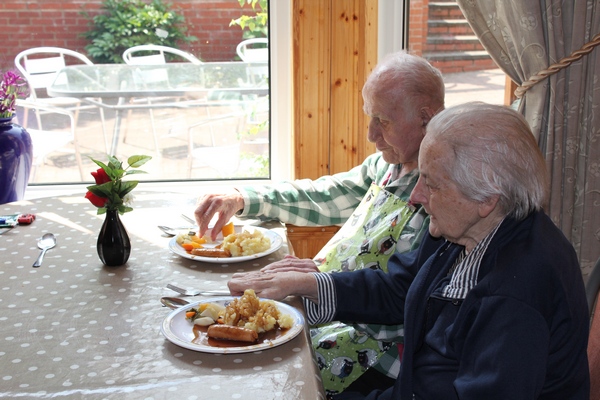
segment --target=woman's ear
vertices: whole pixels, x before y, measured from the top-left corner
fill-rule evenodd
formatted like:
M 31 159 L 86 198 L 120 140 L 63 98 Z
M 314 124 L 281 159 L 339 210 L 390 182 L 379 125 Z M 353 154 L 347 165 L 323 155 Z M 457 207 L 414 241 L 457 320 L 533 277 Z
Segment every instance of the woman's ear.
M 500 197 L 499 195 L 494 195 L 489 197 L 489 198 L 478 204 L 478 211 L 480 218 L 484 218 L 491 214 L 496 208 L 498 204 Z

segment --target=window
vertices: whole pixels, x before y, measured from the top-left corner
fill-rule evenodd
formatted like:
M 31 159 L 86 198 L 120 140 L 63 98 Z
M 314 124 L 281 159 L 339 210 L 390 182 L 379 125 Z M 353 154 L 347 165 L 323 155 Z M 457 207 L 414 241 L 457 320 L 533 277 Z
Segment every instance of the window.
M 482 101 L 494 104 L 503 104 L 506 76 L 496 65 L 482 46 L 465 19 L 456 1 L 433 2 L 385 0 L 379 0 L 378 52 L 380 57 L 390 52 L 405 49 L 414 54 L 422 55 L 442 72 L 446 86 L 446 107 L 470 101 Z
M 189 35 L 197 36 L 198 40 L 187 45 L 183 44 L 181 49 L 191 53 L 204 63 L 197 69 L 209 71 L 206 76 L 216 89 L 198 96 L 192 90 L 184 96 L 173 96 L 167 91 L 156 98 L 141 96 L 99 99 L 104 107 L 81 110 L 77 116 L 76 130 L 85 173 L 84 182 L 92 181 L 91 172 L 97 168 L 88 157 L 105 160 L 106 147 L 113 147 L 114 134 L 118 132 L 115 155 L 122 159 L 134 154 L 147 154 L 154 157 L 145 167 L 149 174 L 139 176 L 140 180 L 161 182 L 174 181 L 225 181 L 258 179 L 262 181 L 289 177 L 291 173 L 290 147 L 291 133 L 290 87 L 291 75 L 290 55 L 291 51 L 291 0 L 270 2 L 270 32 L 278 32 L 269 43 L 270 53 L 279 55 L 264 61 L 247 57 L 245 62 L 236 51 L 237 44 L 245 39 L 239 26 L 230 26 L 230 21 L 244 14 L 251 15 L 253 11 L 247 6 L 241 9 L 238 0 L 179 0 L 171 3 L 174 10 L 185 17 Z M 44 9 L 46 2 L 39 1 L 39 18 L 29 18 L 32 25 L 23 38 L 12 42 L 10 55 L 30 47 L 51 46 L 70 48 L 86 54 L 85 45 L 89 44 L 76 33 L 87 30 L 87 20 L 82 17 L 80 8 L 62 10 L 58 20 L 62 25 L 62 35 L 40 34 L 56 28 L 58 18 L 43 18 L 44 11 L 55 16 L 56 10 Z M 82 182 L 72 143 L 43 157 L 30 179 L 30 185 L 73 184 Z M 205 66 L 212 63 L 232 63 L 247 64 L 243 74 L 227 77 L 227 65 L 223 64 L 214 70 Z M 44 131 L 66 129 L 65 120 L 42 115 Z M 34 111 L 27 115 L 20 109 L 18 116 L 20 123 L 32 129 L 38 128 Z M 143 79 L 165 79 L 163 87 L 170 87 L 173 77 L 159 67 L 152 67 L 154 76 Z M 86 5 L 88 12 L 94 16 L 102 1 L 98 0 Z M 21 11 L 14 1 L 15 20 Z M 284 132 L 275 138 L 269 131 Z M 48 26 L 32 27 L 47 20 Z M 269 49 L 257 50 L 268 57 Z M 104 125 L 100 117 L 100 108 L 104 114 Z M 114 108 L 119 103 L 118 119 Z M 76 18 L 77 26 L 69 26 Z

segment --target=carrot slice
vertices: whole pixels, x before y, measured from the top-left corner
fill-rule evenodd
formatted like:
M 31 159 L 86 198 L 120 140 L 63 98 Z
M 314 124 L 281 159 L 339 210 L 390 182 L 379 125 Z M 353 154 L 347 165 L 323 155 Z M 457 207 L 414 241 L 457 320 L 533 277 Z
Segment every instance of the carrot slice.
M 206 243 L 206 239 L 203 237 L 199 237 L 196 235 L 195 235 L 191 237 L 191 240 L 195 243 L 199 244 L 203 244 Z
M 233 222 L 228 222 L 222 229 L 222 231 L 223 237 L 227 237 L 229 235 L 234 233 L 235 232 L 235 228 Z
M 188 252 L 192 251 L 193 249 L 202 247 L 201 244 L 193 242 L 188 242 L 186 243 L 182 243 L 181 246 Z

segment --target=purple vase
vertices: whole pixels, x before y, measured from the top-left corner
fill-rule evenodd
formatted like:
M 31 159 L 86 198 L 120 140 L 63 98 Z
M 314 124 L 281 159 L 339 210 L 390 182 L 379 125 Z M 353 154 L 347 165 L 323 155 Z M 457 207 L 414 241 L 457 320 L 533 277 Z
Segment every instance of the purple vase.
M 28 182 L 32 165 L 33 157 L 33 150 L 31 138 L 28 132 L 21 126 L 12 122 L 12 118 L 0 118 L 0 204 L 6 203 L 23 199 Z

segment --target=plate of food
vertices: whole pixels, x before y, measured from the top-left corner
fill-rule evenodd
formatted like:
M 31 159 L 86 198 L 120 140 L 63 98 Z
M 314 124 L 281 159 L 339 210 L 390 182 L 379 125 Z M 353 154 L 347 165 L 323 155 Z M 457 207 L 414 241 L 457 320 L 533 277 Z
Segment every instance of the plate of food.
M 260 300 L 255 294 L 253 290 L 247 290 L 242 297 L 231 297 L 233 296 L 206 299 L 183 306 L 171 312 L 163 321 L 161 328 L 161 332 L 167 340 L 178 346 L 199 352 L 223 354 L 245 353 L 269 349 L 284 344 L 296 337 L 304 328 L 304 317 L 297 309 L 281 302 L 270 300 Z M 245 312 L 239 313 L 242 306 Z
M 211 263 L 234 263 L 246 261 L 266 256 L 278 250 L 284 244 L 281 236 L 275 232 L 265 228 L 250 226 L 232 226 L 232 231 L 220 233 L 215 241 L 210 240 L 210 230 L 201 239 L 193 232 L 181 233 L 169 240 L 169 249 L 174 253 L 182 257 L 193 260 Z

